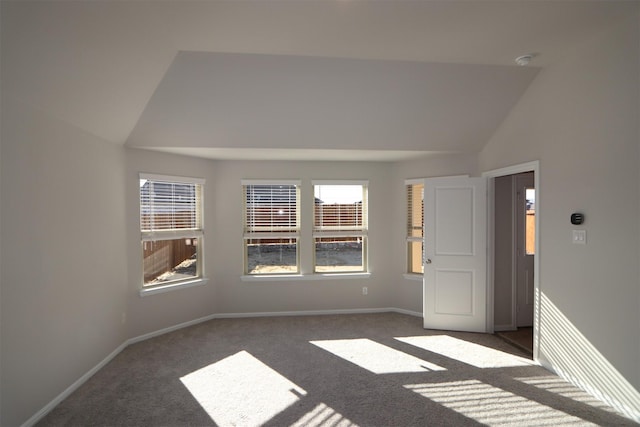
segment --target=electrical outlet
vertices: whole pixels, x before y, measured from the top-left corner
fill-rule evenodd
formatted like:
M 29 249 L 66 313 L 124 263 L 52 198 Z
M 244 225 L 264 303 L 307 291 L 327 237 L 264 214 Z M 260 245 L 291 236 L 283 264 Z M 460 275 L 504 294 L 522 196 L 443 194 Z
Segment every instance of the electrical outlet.
M 368 295 L 368 287 L 363 287 L 362 290 L 362 295 Z
M 121 315 L 121 323 L 124 325 L 126 322 L 126 313 L 123 312 Z

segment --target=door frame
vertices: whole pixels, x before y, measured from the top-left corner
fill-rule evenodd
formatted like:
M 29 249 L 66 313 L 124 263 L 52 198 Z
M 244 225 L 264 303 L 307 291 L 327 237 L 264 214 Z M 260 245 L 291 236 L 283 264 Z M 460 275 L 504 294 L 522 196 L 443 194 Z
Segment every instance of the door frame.
M 534 183 L 536 190 L 535 242 L 534 275 L 534 309 L 533 332 L 533 360 L 537 362 L 539 355 L 540 327 L 539 329 L 540 313 L 540 192 L 540 165 L 538 160 L 483 172 L 482 176 L 488 178 L 487 220 L 488 218 L 487 231 L 487 319 L 488 332 L 494 333 L 494 275 L 495 241 L 495 178 L 527 172 L 534 171 Z

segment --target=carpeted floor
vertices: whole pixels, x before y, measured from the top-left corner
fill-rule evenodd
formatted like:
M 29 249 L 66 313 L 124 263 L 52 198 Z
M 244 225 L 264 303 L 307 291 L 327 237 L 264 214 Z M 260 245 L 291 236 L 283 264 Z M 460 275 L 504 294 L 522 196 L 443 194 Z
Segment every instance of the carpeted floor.
M 581 392 L 532 362 L 526 355 L 494 335 L 423 330 L 420 318 L 392 313 L 376 314 L 232 319 L 214 320 L 177 331 L 130 346 L 45 417 L 39 426 L 255 426 L 459 426 L 500 425 L 535 426 L 636 425 L 585 393 Z

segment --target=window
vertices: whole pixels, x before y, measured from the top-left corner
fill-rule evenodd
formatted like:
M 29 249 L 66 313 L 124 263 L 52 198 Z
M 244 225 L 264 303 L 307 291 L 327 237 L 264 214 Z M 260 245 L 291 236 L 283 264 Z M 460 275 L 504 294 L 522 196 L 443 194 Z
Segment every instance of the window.
M 525 213 L 526 217 L 525 222 L 525 241 L 526 255 L 535 255 L 535 188 L 526 188 L 525 193 Z
M 299 207 L 299 193 L 300 183 L 295 181 L 271 182 L 246 180 L 242 182 L 244 195 L 244 234 L 245 274 L 252 275 L 285 274 L 292 274 L 299 273 L 299 258 L 298 251 L 300 230 Z
M 367 182 L 343 182 L 313 181 L 315 199 L 313 231 L 314 247 L 314 273 L 330 273 L 363 272 L 367 270 L 367 232 L 368 228 L 367 219 Z
M 145 174 L 140 174 L 140 222 L 143 258 L 143 287 L 152 287 L 189 282 L 202 277 L 203 271 L 202 261 L 203 235 L 202 206 L 202 191 L 204 180 L 192 178 L 173 177 Z
M 407 207 L 407 231 L 406 235 L 407 247 L 407 272 L 410 274 L 423 274 L 424 269 L 423 262 L 423 241 L 424 237 L 423 222 L 423 208 L 424 186 L 423 180 L 406 181 Z

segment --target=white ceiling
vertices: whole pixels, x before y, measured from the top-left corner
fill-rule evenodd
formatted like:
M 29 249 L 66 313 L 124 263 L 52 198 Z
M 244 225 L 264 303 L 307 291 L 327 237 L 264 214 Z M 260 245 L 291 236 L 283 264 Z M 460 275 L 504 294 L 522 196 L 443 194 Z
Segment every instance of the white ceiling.
M 214 158 L 263 158 L 360 159 L 391 160 L 437 151 L 479 151 L 533 78 L 536 71 L 515 67 L 512 59 L 524 53 L 538 53 L 531 66 L 545 68 L 626 12 L 629 3 L 609 1 L 373 1 L 330 0 L 307 1 L 256 1 L 248 1 L 2 2 L 2 98 L 18 100 L 113 143 Z

